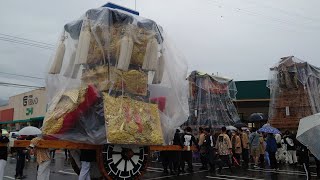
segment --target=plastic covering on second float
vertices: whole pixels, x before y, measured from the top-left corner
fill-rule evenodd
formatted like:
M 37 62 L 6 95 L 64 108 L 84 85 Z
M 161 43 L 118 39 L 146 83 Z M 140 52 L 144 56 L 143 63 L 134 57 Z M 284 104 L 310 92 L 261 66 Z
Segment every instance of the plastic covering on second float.
M 234 81 L 224 78 L 201 73 L 194 71 L 189 75 L 189 84 L 190 96 L 189 101 L 190 115 L 189 119 L 185 124 L 190 126 L 202 126 L 217 127 L 232 125 L 236 122 L 240 120 L 238 115 L 237 110 L 232 101 L 235 98 L 237 91 Z
M 320 112 L 320 68 L 314 66 L 293 56 L 286 57 L 282 58 L 279 63 L 278 63 L 272 68 L 270 70 L 269 78 L 267 84 L 270 90 L 271 99 L 270 103 L 269 114 L 269 119 L 273 118 L 276 114 L 276 106 L 285 106 L 286 102 L 277 101 L 280 96 L 291 96 L 290 92 L 294 92 L 295 97 L 290 97 L 291 101 L 295 101 L 298 108 L 295 113 L 299 113 L 304 117 L 315 114 Z M 283 103 L 283 105 L 278 103 Z M 304 112 L 299 112 L 303 110 Z M 306 94 L 306 97 L 303 95 Z
M 185 122 L 188 116 L 188 83 L 185 78 L 187 74 L 187 66 L 183 58 L 178 53 L 167 36 L 155 22 L 123 11 L 107 8 L 100 8 L 88 10 L 83 17 L 76 21 L 66 24 L 50 68 L 47 80 L 47 88 L 49 99 L 49 107 L 42 130 L 46 138 L 53 139 L 59 139 L 98 144 L 108 143 L 119 144 L 139 144 L 152 145 L 168 143 L 176 128 Z

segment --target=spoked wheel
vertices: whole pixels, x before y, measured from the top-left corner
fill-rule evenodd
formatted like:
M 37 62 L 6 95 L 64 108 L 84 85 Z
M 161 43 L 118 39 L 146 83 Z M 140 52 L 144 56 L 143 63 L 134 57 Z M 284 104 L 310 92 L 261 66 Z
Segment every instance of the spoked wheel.
M 107 144 L 102 147 L 101 152 L 97 153 L 97 158 L 99 162 L 100 169 L 104 176 L 109 179 L 124 180 L 129 180 L 139 179 L 143 174 L 146 169 L 147 162 L 149 157 L 149 147 L 144 146 L 128 145 L 117 145 Z

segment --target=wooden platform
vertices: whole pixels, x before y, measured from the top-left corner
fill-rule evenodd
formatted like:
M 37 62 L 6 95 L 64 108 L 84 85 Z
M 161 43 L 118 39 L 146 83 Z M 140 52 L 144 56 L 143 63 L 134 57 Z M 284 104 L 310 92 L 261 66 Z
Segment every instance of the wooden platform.
M 97 145 L 81 143 L 77 143 L 68 141 L 54 140 L 42 140 L 41 142 L 40 140 L 38 147 L 42 148 L 46 148 L 65 149 L 97 149 L 101 148 L 102 145 Z M 151 152 L 152 151 L 186 151 L 187 149 L 187 147 L 182 148 L 181 146 L 175 145 L 168 145 L 164 146 L 158 145 L 160 146 L 149 146 Z M 15 140 L 14 142 L 14 146 L 12 147 L 29 147 L 30 145 L 30 141 L 28 140 Z M 197 151 L 197 147 L 193 146 L 189 148 L 192 151 Z M 0 144 L 0 146 L 7 146 L 7 144 Z

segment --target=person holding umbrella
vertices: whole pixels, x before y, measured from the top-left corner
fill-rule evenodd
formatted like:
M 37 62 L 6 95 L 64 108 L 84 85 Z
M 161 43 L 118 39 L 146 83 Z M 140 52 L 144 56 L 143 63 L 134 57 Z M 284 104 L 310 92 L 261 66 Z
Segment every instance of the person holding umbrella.
M 256 128 L 252 128 L 252 133 L 251 133 L 249 138 L 251 151 L 251 154 L 253 158 L 254 162 L 255 163 L 254 168 L 258 168 L 258 163 L 260 155 L 259 145 L 260 143 L 260 137 L 259 133 L 258 133 Z

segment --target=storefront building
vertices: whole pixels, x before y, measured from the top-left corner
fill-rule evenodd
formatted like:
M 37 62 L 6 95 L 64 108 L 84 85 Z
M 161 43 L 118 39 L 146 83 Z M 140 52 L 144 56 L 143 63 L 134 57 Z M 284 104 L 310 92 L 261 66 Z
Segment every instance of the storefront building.
M 44 116 L 46 112 L 47 106 L 46 92 L 44 88 L 34 90 L 25 93 L 10 97 L 9 100 L 8 105 L 4 106 L 5 107 L 0 107 L 0 123 L 2 127 L 11 131 L 18 130 L 25 126 L 32 125 L 32 126 L 41 127 Z

